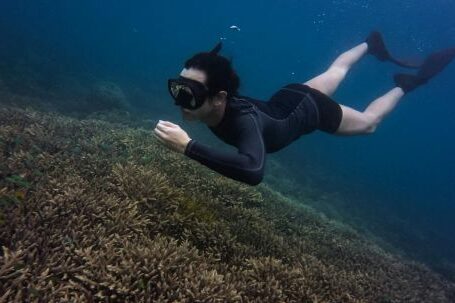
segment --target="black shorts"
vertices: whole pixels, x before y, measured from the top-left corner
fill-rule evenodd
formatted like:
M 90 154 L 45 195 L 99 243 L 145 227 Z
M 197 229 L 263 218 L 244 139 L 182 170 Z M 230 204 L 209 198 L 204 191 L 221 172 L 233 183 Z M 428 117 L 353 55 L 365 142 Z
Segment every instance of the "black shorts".
M 306 125 L 304 128 L 304 133 L 308 133 L 313 130 L 318 129 L 325 132 L 332 133 L 336 132 L 341 122 L 342 116 L 342 110 L 339 104 L 323 93 L 306 85 L 298 83 L 294 83 L 282 87 L 278 92 L 273 95 L 269 101 L 270 105 L 274 105 L 282 110 L 288 111 L 288 112 L 297 107 L 301 102 L 305 102 L 304 106 L 307 108 Z

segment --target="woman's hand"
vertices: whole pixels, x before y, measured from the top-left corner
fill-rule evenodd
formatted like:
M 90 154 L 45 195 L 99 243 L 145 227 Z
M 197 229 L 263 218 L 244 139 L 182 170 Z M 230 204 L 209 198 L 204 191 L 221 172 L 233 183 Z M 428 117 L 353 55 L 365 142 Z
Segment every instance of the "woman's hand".
M 159 120 L 154 130 L 154 134 L 157 139 L 166 146 L 172 150 L 183 154 L 187 145 L 191 139 L 185 131 L 180 128 L 180 126 L 167 121 L 163 121 Z

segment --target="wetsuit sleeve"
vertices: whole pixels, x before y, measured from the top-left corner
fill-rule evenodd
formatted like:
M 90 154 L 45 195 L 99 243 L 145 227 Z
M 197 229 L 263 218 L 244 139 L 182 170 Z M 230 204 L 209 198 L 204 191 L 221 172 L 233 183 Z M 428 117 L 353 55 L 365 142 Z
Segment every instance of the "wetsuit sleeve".
M 239 118 L 236 124 L 236 141 L 237 153 L 225 151 L 217 150 L 193 140 L 190 141 L 185 150 L 185 155 L 193 159 L 227 177 L 252 185 L 257 185 L 263 180 L 265 157 L 266 152 L 261 132 L 259 128 L 258 122 L 252 114 L 247 114 Z

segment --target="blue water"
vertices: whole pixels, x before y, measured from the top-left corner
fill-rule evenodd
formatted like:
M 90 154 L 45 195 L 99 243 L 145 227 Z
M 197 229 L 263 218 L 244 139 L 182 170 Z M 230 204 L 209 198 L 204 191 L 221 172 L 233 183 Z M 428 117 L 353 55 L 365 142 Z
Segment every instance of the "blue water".
M 239 1 L 40 1 L 1 0 L 0 5 L 0 33 L 3 37 L 0 47 L 3 62 L 19 60 L 24 55 L 42 70 L 48 68 L 51 76 L 63 73 L 110 80 L 122 86 L 135 86 L 155 97 L 145 100 L 137 99 L 132 102 L 139 109 L 153 110 L 158 105 L 164 112 L 154 112 L 154 117 L 166 117 L 184 125 L 180 117 L 176 114 L 166 90 L 166 79 L 179 73 L 184 60 L 196 52 L 210 49 L 221 37 L 226 38 L 222 53 L 232 59 L 242 81 L 241 94 L 266 99 L 281 86 L 289 82 L 302 82 L 324 71 L 337 55 L 363 41 L 372 28 L 382 32 L 391 51 L 396 55 L 421 57 L 438 49 L 455 45 L 455 4 L 453 0 L 418 1 L 414 0 L 368 1 L 341 0 L 335 1 L 268 0 L 251 2 Z M 426 86 L 406 96 L 396 109 L 381 125 L 375 134 L 363 137 L 335 137 L 320 133 L 306 136 L 275 157 L 289 163 L 302 165 L 294 171 L 296 177 L 313 176 L 325 190 L 338 193 L 351 203 L 352 213 L 359 213 L 377 231 L 409 254 L 430 263 L 455 262 L 455 170 L 453 134 L 455 130 L 455 104 L 451 89 L 455 82 L 455 62 Z M 370 101 L 392 88 L 392 75 L 401 69 L 367 56 L 354 67 L 333 98 L 340 102 L 362 111 Z M 235 24 L 242 28 L 239 33 L 228 28 Z M 317 174 L 309 168 L 318 168 Z

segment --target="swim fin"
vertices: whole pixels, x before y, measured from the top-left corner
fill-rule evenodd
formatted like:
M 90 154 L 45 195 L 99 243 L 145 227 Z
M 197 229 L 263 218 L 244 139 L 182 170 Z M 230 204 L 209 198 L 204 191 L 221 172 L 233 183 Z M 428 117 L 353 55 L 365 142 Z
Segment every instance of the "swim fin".
M 422 78 L 429 79 L 431 78 L 440 72 L 452 61 L 455 56 L 455 47 L 453 48 L 445 49 L 434 53 L 428 56 L 419 70 L 417 75 Z
M 407 93 L 424 84 L 427 82 L 427 79 L 421 78 L 416 75 L 399 73 L 394 75 L 394 81 L 397 87 L 398 87 L 402 88 L 405 93 Z
M 385 45 L 384 41 L 380 32 L 376 31 L 372 31 L 369 35 L 365 41 L 368 45 L 368 53 L 374 56 L 381 61 L 389 61 L 398 65 L 402 67 L 409 68 L 419 68 L 422 64 L 422 62 L 418 60 L 404 59 L 398 59 L 391 56 Z
M 432 78 L 443 70 L 455 57 L 455 48 L 449 48 L 436 52 L 432 54 L 427 57 L 419 70 L 416 75 L 406 74 L 398 74 L 394 75 L 394 80 L 397 86 L 402 88 L 405 93 L 407 93 L 413 90 L 421 85 L 426 83 Z
M 368 53 L 374 56 L 381 61 L 385 61 L 390 59 L 391 57 L 388 51 L 387 50 L 381 34 L 377 31 L 374 31 L 370 33 L 365 42 L 368 44 Z

